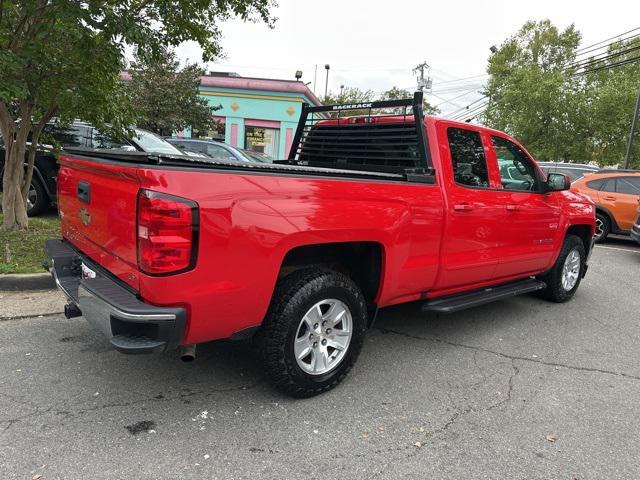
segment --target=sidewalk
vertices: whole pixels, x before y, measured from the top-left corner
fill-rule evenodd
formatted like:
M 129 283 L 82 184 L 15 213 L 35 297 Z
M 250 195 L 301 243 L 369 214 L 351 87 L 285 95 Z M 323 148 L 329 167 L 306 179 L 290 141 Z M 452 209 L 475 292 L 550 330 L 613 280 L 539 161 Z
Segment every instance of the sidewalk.
M 16 318 L 29 317 L 62 313 L 66 301 L 64 295 L 56 289 L 50 274 L 19 275 L 0 275 L 0 321 Z

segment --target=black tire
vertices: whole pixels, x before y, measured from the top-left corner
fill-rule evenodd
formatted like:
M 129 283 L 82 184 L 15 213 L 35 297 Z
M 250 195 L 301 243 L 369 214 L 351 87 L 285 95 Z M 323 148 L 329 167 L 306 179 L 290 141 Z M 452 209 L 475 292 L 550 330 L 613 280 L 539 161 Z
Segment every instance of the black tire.
M 596 233 L 593 240 L 597 243 L 602 243 L 605 241 L 611 230 L 611 221 L 607 215 L 598 211 L 596 214 L 596 222 L 597 224 L 596 229 Z M 600 231 L 598 231 L 598 226 L 600 226 Z
M 367 311 L 365 299 L 359 288 L 349 277 L 337 272 L 315 268 L 310 268 L 294 272 L 280 281 L 277 286 L 267 315 L 257 338 L 257 343 L 266 373 L 275 387 L 290 396 L 301 398 L 314 396 L 332 389 L 343 380 L 354 364 L 362 348 L 367 322 Z M 314 375 L 307 373 L 299 366 L 294 353 L 294 344 L 300 323 L 308 311 L 317 303 L 327 298 L 339 300 L 348 307 L 352 322 L 352 332 L 350 341 L 342 358 L 333 369 L 324 374 Z
M 540 278 L 547 284 L 546 288 L 540 291 L 541 296 L 546 299 L 557 303 L 561 303 L 567 301 L 572 298 L 579 286 L 581 281 L 585 266 L 586 255 L 583 241 L 578 237 L 574 235 L 567 235 L 557 260 L 552 269 L 546 274 Z M 569 254 L 576 250 L 580 257 L 579 272 L 575 285 L 569 290 L 565 289 L 562 283 L 563 268 L 566 260 Z
M 31 188 L 29 194 L 31 204 L 27 203 L 27 215 L 31 217 L 36 216 L 43 212 L 49 205 L 48 197 L 44 188 L 38 179 L 33 178 L 31 184 Z

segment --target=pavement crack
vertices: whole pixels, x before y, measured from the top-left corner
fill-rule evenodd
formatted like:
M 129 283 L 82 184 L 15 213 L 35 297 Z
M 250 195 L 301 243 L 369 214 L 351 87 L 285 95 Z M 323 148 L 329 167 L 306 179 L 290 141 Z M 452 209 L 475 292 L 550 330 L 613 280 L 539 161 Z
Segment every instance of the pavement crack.
M 90 412 L 99 411 L 111 408 L 119 408 L 128 407 L 147 402 L 160 402 L 174 400 L 179 400 L 184 398 L 202 394 L 208 396 L 219 393 L 225 393 L 237 391 L 247 391 L 255 388 L 262 383 L 263 379 L 259 379 L 250 384 L 224 388 L 199 390 L 199 391 L 180 392 L 170 397 L 165 396 L 159 397 L 156 395 L 126 402 L 118 402 L 95 405 L 87 408 L 78 408 L 82 404 L 69 405 L 65 410 L 64 405 L 58 409 L 56 406 L 50 406 L 44 410 L 36 406 L 33 412 L 14 418 L 0 421 L 0 423 L 7 423 L 0 431 L 0 434 L 4 434 L 15 424 L 29 418 L 44 415 L 52 411 L 57 414 L 67 416 L 74 415 L 82 415 Z M 6 398 L 11 398 L 10 396 L 5 394 Z M 19 403 L 17 399 L 13 398 L 13 400 Z
M 65 312 L 59 311 L 61 312 L 54 312 L 38 313 L 26 315 L 16 316 L 0 316 L 0 322 L 5 322 L 15 320 L 36 319 L 49 317 L 56 316 L 63 314 Z
M 485 409 L 485 411 L 489 411 L 502 406 L 510 402 L 512 398 L 512 394 L 514 389 L 514 381 L 520 372 L 519 368 L 515 365 L 516 359 L 511 358 L 511 365 L 513 372 L 509 378 L 508 383 L 508 387 L 506 397 L 503 399 Z
M 485 352 L 506 359 L 534 363 L 552 367 L 556 367 L 579 371 L 604 374 L 621 377 L 634 380 L 640 380 L 640 376 L 630 374 L 616 371 L 592 367 L 588 367 L 572 365 L 556 362 L 547 361 L 540 359 L 513 355 L 481 347 L 448 341 L 438 337 L 425 337 L 387 328 L 375 327 L 383 333 L 390 333 L 418 340 L 433 342 L 471 350 Z

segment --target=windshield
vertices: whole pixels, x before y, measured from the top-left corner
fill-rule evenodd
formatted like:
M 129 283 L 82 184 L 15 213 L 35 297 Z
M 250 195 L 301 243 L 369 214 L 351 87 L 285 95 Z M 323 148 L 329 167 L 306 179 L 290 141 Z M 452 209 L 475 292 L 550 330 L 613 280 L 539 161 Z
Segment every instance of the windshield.
M 132 139 L 144 152 L 154 153 L 176 155 L 184 155 L 181 151 L 160 137 L 153 133 L 139 129 L 134 129 L 136 136 Z

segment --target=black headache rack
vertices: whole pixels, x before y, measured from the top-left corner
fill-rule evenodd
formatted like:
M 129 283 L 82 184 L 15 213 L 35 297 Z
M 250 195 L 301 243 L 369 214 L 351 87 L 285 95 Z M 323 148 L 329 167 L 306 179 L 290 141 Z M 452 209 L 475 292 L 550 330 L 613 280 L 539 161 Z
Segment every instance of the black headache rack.
M 312 107 L 304 103 L 288 159 L 274 162 L 279 164 L 358 171 L 367 171 L 401 175 L 410 181 L 433 183 L 434 175 L 423 118 L 423 92 L 416 92 L 413 98 L 407 99 Z

